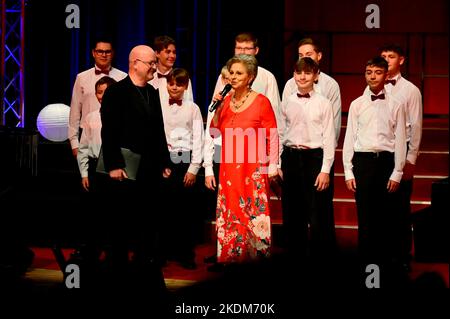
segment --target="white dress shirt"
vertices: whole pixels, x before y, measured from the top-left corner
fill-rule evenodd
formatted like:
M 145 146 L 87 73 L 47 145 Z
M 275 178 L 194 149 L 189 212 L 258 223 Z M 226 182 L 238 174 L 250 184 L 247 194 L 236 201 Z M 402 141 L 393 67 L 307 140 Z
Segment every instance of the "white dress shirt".
M 280 103 L 280 97 L 277 83 L 273 74 L 269 71 L 259 66 L 257 76 L 252 85 L 252 89 L 256 92 L 264 95 L 269 99 L 277 120 L 278 122 Z M 210 124 L 215 112 L 208 112 L 204 148 L 204 154 L 203 156 L 204 160 L 203 165 L 205 168 L 205 176 L 214 176 L 213 169 L 214 145 L 221 145 L 221 138 L 220 136 L 214 139 L 210 136 L 209 131 Z M 222 91 L 225 85 L 222 80 L 221 75 L 219 75 L 214 91 L 214 95 Z
M 338 142 L 340 134 L 341 128 L 341 99 L 339 86 L 337 82 L 331 77 L 323 72 L 320 71 L 317 83 L 314 84 L 314 91 L 324 96 L 331 102 L 333 109 L 334 124 L 336 133 L 335 134 L 336 142 Z M 283 92 L 282 97 L 283 101 L 298 90 L 294 77 L 286 82 Z
M 147 83 L 151 84 L 155 89 L 158 89 L 159 91 L 161 105 L 165 105 L 168 103 L 169 97 L 168 91 L 167 88 L 167 79 L 164 77 L 159 78 L 157 73 L 159 73 L 165 75 L 169 74 L 172 70 L 170 70 L 164 73 L 158 71 L 154 73 L 154 78 Z M 186 91 L 184 93 L 183 100 L 188 101 L 194 101 L 191 80 L 189 79 L 188 87 Z
M 101 73 L 97 75 L 95 72 L 96 67 L 91 68 L 78 74 L 74 84 L 70 108 L 68 136 L 72 149 L 79 147 L 79 130 L 80 126 L 84 121 L 87 114 L 100 108 L 98 101 L 95 95 L 95 83 L 106 74 Z M 118 81 L 122 80 L 127 74 L 115 68 L 111 68 L 108 76 Z
M 81 135 L 77 157 L 78 164 L 81 176 L 82 177 L 88 177 L 88 169 L 89 157 L 98 158 L 100 152 L 101 144 L 101 126 L 102 128 L 100 110 L 98 109 L 85 116 L 85 120 L 82 126 L 83 130 Z
M 395 86 L 389 83 L 385 85 L 385 90 L 403 102 L 405 106 L 406 116 L 406 126 L 407 142 L 409 142 L 407 156 L 406 160 L 412 164 L 415 164 L 419 153 L 419 149 L 422 135 L 422 120 L 423 116 L 422 97 L 419 89 L 414 84 L 402 77 L 400 73 L 391 79 L 397 80 Z
M 189 172 L 196 175 L 201 166 L 202 160 L 203 134 L 204 134 L 203 123 L 203 119 L 199 107 L 192 101 L 187 101 L 183 100 L 181 106 L 176 104 L 168 105 L 170 103 L 162 104 L 162 111 L 164 123 L 164 128 L 168 146 L 169 152 L 187 152 L 192 151 L 192 155 L 190 159 L 190 165 L 188 169 Z
M 370 100 L 373 93 L 369 90 L 365 90 L 363 95 L 358 98 L 351 103 L 348 115 L 347 126 L 343 148 L 343 162 L 345 177 L 346 181 L 354 178 L 352 160 L 354 152 L 375 152 L 386 151 L 394 153 L 395 165 L 389 180 L 400 182 L 402 177 L 406 156 L 406 117 L 404 105 L 397 99 L 383 90 L 378 94 L 385 94 L 385 99 Z
M 299 147 L 308 148 L 323 148 L 323 162 L 321 172 L 329 173 L 334 160 L 335 149 L 336 145 L 333 113 L 333 109 L 330 100 L 311 90 L 309 98 L 299 98 L 296 92 L 284 100 L 281 105 L 279 126 L 278 129 L 281 145 L 297 148 Z M 283 150 L 280 149 L 280 156 Z

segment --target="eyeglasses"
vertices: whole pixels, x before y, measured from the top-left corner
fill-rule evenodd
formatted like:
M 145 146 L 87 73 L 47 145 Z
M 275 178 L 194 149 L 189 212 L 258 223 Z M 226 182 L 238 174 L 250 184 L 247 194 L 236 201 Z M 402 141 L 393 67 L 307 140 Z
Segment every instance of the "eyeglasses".
M 135 59 L 135 61 L 139 61 L 149 66 L 150 67 L 155 67 L 158 62 L 158 60 L 152 61 L 147 62 L 139 59 Z
M 110 55 L 112 54 L 112 50 L 105 50 L 95 49 L 94 52 L 99 55 Z
M 248 51 L 253 50 L 256 48 L 254 47 L 235 47 L 235 50 L 240 51 Z

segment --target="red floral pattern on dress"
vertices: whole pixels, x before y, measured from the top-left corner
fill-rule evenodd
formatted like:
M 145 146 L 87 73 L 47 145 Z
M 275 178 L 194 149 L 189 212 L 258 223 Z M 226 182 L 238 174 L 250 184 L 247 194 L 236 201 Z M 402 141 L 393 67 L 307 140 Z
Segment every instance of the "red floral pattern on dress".
M 247 184 L 248 191 L 243 193 L 248 193 L 254 195 L 246 197 L 239 196 L 239 205 L 237 209 L 232 208 L 227 205 L 227 199 L 222 184 L 219 184 L 219 190 L 216 214 L 216 224 L 218 244 L 218 262 L 230 262 L 243 261 L 265 256 L 269 256 L 271 243 L 271 227 L 270 218 L 268 210 L 269 205 L 266 190 L 266 179 L 259 172 L 258 168 L 251 176 L 251 182 Z M 227 181 L 225 187 L 233 187 L 232 181 Z
M 222 162 L 220 168 L 216 214 L 217 246 L 218 262 L 225 263 L 246 261 L 270 255 L 271 241 L 271 224 L 268 199 L 268 189 L 267 164 L 263 164 L 259 161 L 240 163 L 236 160 L 232 163 L 224 161 L 227 144 L 224 135 L 225 129 L 232 128 L 238 128 L 244 130 L 248 128 L 256 129 L 261 128 L 268 130 L 276 127 L 276 120 L 269 101 L 260 94 L 247 109 L 237 114 L 229 109 L 229 99 L 225 100 L 220 122 L 218 127 L 222 133 Z M 268 139 L 256 141 L 256 147 L 244 147 L 245 158 L 250 158 L 249 150 L 257 151 L 263 147 L 267 149 Z M 232 142 L 234 154 L 238 152 L 235 141 Z M 277 150 L 279 145 L 270 145 L 273 149 Z

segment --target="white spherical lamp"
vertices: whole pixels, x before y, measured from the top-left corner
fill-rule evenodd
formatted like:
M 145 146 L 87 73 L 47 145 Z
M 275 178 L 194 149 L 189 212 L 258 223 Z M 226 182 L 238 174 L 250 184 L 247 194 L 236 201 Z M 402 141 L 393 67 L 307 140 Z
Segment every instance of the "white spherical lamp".
M 70 107 L 64 104 L 57 103 L 55 104 L 50 104 L 43 108 L 40 112 L 37 118 L 37 126 L 38 130 L 42 136 L 51 141 L 58 142 L 65 141 L 68 137 L 68 130 Z

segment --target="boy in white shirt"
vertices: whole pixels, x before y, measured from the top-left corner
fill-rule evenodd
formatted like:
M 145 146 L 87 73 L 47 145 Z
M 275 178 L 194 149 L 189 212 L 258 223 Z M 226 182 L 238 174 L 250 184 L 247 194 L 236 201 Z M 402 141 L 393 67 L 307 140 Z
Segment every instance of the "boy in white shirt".
M 153 79 L 148 82 L 155 88 L 159 90 L 161 105 L 166 104 L 169 98 L 169 95 L 167 91 L 167 79 L 169 74 L 173 69 L 177 58 L 176 43 L 174 39 L 168 36 L 164 35 L 163 36 L 159 36 L 154 39 L 154 45 L 153 47 L 155 50 L 158 62 L 157 63 L 155 75 Z M 193 94 L 192 87 L 190 79 L 188 85 L 188 86 L 184 93 L 183 99 L 193 101 Z
M 96 166 L 101 146 L 101 126 L 100 108 L 104 92 L 111 84 L 116 83 L 116 80 L 108 76 L 104 76 L 95 83 L 95 95 L 100 105 L 98 109 L 89 113 L 86 117 L 85 123 L 82 126 L 83 130 L 81 135 L 77 157 L 78 164 L 81 176 L 81 183 L 84 190 L 89 192 L 91 183 L 94 178 Z
M 363 269 L 369 264 L 375 264 L 379 266 L 383 275 L 397 269 L 393 259 L 396 255 L 398 224 L 390 221 L 396 220 L 399 213 L 400 196 L 398 191 L 403 172 L 406 156 L 406 126 L 404 105 L 393 96 L 387 93 L 385 89 L 385 81 L 388 75 L 388 64 L 383 58 L 378 56 L 368 61 L 365 70 L 365 76 L 368 87 L 361 96 L 353 101 L 350 105 L 343 148 L 343 164 L 347 188 L 354 193 L 355 197 L 358 219 L 358 244 Z
M 78 147 L 77 158 L 78 165 L 81 176 L 81 184 L 84 191 L 88 192 L 83 198 L 85 201 L 85 208 L 81 214 L 83 228 L 80 232 L 81 240 L 80 246 L 71 256 L 72 261 L 79 264 L 87 280 L 88 284 L 99 279 L 98 276 L 100 256 L 103 249 L 102 244 L 104 234 L 100 225 L 102 222 L 99 217 L 100 206 L 100 202 L 102 198 L 102 187 L 104 187 L 96 175 L 96 168 L 101 146 L 101 125 L 100 109 L 104 92 L 108 87 L 117 81 L 108 76 L 104 76 L 95 83 L 95 95 L 99 104 L 98 108 L 86 115 L 82 127 L 83 129 Z M 110 254 L 106 255 L 109 259 Z
M 410 266 L 412 243 L 411 218 L 411 208 L 410 203 L 413 185 L 413 180 L 416 161 L 419 154 L 419 150 L 422 133 L 422 119 L 423 115 L 422 98 L 420 91 L 415 85 L 403 77 L 401 73 L 401 67 L 405 61 L 405 56 L 401 47 L 394 44 L 387 44 L 380 49 L 381 55 L 388 63 L 388 77 L 385 84 L 385 90 L 405 103 L 407 140 L 407 155 L 399 190 L 402 199 L 401 210 L 404 214 L 399 214 L 396 221 L 399 225 L 397 235 L 399 236 L 397 261 L 403 265 L 408 271 Z
M 336 243 L 333 210 L 333 194 L 330 185 L 334 182 L 330 177 L 330 171 L 333 164 L 336 144 L 332 105 L 329 100 L 314 91 L 314 83 L 317 79 L 319 70 L 318 64 L 312 58 L 306 57 L 298 60 L 294 68 L 294 79 L 297 86 L 297 91 L 285 99 L 281 106 L 279 125 L 278 129 L 282 148 L 281 153 L 281 169 L 279 173 L 283 178 L 282 189 L 282 200 L 283 222 L 286 238 L 288 256 L 297 262 L 302 260 L 309 255 L 317 262 L 324 264 L 334 256 Z
M 205 182 L 205 186 L 211 190 L 216 192 L 216 185 L 215 175 L 218 175 L 218 167 L 220 162 L 221 150 L 221 136 L 214 139 L 209 134 L 205 134 L 204 145 L 204 159 L 203 166 L 205 169 L 205 174 L 206 178 Z M 221 74 L 219 80 L 218 78 L 219 87 L 224 88 L 226 84 L 230 84 L 230 74 L 226 65 L 224 65 L 221 70 Z M 209 132 L 210 123 L 215 113 L 216 112 L 208 112 L 207 119 L 207 124 L 205 132 Z M 217 195 L 215 193 L 214 199 L 214 203 L 216 203 Z M 234 89 L 231 89 L 228 94 L 228 95 L 232 93 Z M 220 91 L 215 91 L 215 95 L 220 93 Z
M 77 75 L 73 88 L 70 110 L 68 133 L 68 138 L 71 145 L 73 157 L 77 158 L 79 143 L 79 128 L 84 124 L 85 118 L 90 112 L 100 109 L 94 94 L 95 83 L 102 77 L 107 76 L 118 81 L 126 77 L 126 73 L 111 66 L 115 54 L 111 40 L 98 38 L 94 41 L 91 54 L 94 59 L 95 65 L 91 68 L 82 72 Z
M 206 193 L 205 204 L 206 210 L 211 212 L 215 219 L 215 210 L 217 203 L 217 184 L 215 176 L 219 176 L 219 168 L 221 153 L 221 136 L 217 137 L 213 139 L 209 133 L 210 125 L 211 121 L 214 116 L 215 112 L 208 112 L 207 118 L 206 133 L 204 137 L 203 160 L 203 166 L 205 169 L 205 186 L 213 192 Z M 230 75 L 229 71 L 226 65 L 224 65 L 221 70 L 221 74 L 216 85 L 216 90 L 221 88 L 223 89 L 227 84 L 231 84 Z M 205 257 L 204 261 L 207 263 L 215 263 L 217 259 L 216 253 Z M 215 91 L 214 96 L 220 93 L 220 91 Z M 214 101 L 214 99 L 208 107 L 208 111 Z M 232 88 L 228 94 L 232 94 L 233 90 Z
M 338 83 L 331 77 L 319 69 L 318 79 L 314 83 L 314 88 L 315 92 L 320 94 L 329 99 L 333 107 L 333 112 L 336 134 L 336 142 L 338 142 L 341 128 L 341 102 L 340 89 Z M 305 57 L 311 57 L 318 65 L 323 57 L 321 48 L 317 42 L 310 38 L 302 38 L 298 44 L 298 53 L 299 59 Z M 297 91 L 297 86 L 294 78 L 292 78 L 286 82 L 282 95 L 282 101 Z
M 179 262 L 181 266 L 187 269 L 195 269 L 195 237 L 196 223 L 200 220 L 199 216 L 191 215 L 196 210 L 191 207 L 195 204 L 193 197 L 195 195 L 194 188 L 198 171 L 201 167 L 202 159 L 203 135 L 203 121 L 200 109 L 192 100 L 183 99 L 184 93 L 188 89 L 189 75 L 185 69 L 175 68 L 167 77 L 167 89 L 169 96 L 167 104 L 161 104 L 165 131 L 168 147 L 172 161 L 172 172 L 170 177 L 167 181 L 165 192 L 167 199 L 168 208 L 165 213 L 167 217 L 167 223 L 171 226 L 165 230 L 162 244 L 165 248 L 169 258 L 172 257 Z

